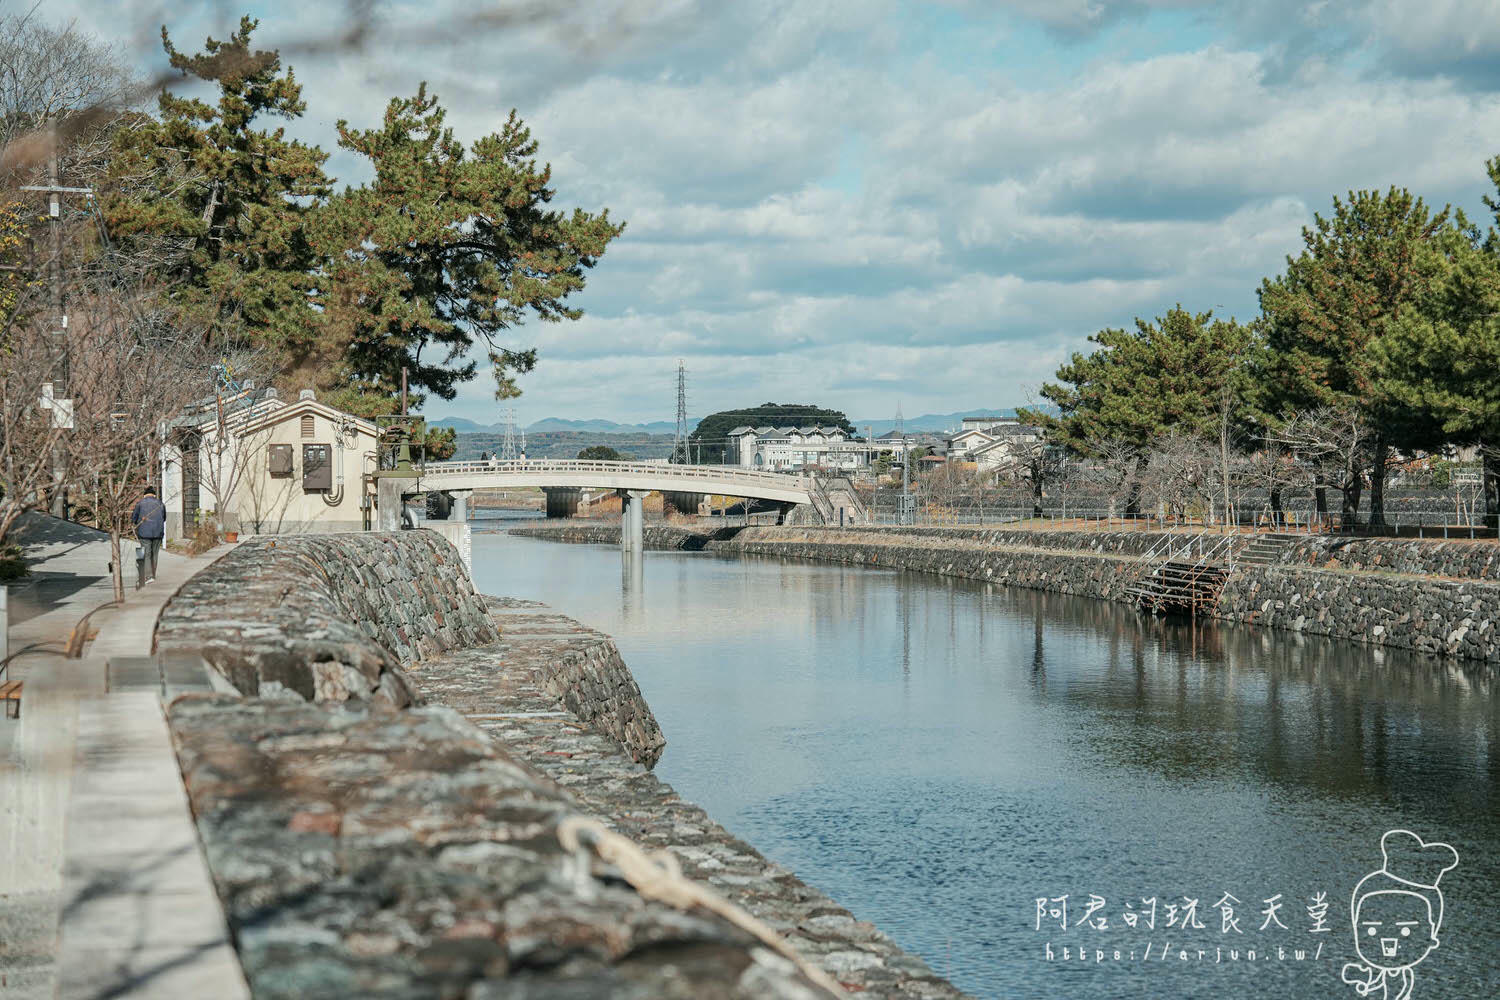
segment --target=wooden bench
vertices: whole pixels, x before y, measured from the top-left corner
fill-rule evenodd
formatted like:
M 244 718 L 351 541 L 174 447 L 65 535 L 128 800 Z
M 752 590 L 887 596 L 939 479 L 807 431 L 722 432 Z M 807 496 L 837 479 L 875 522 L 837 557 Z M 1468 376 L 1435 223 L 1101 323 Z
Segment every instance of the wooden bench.
M 0 683 L 0 701 L 13 703 L 14 708 L 9 703 L 6 707 L 6 718 L 19 718 L 23 682 L 16 680 Z

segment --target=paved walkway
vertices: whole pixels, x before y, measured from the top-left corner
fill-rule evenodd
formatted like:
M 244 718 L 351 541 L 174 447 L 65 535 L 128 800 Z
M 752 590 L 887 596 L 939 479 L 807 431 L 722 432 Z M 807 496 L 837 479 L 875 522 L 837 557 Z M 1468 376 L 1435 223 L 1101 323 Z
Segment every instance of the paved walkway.
M 125 545 L 127 594 L 123 606 L 100 608 L 112 601 L 107 535 L 34 513 L 14 530 L 33 566 L 33 578 L 10 590 L 10 676 L 25 682 L 20 719 L 0 721 L 0 998 L 106 997 L 239 997 L 247 994 L 197 842 L 157 694 L 145 689 L 122 690 L 106 680 L 110 659 L 149 656 L 157 612 L 179 586 L 224 550 L 191 559 L 162 552 L 155 583 L 134 590 L 133 542 Z M 98 633 L 78 660 L 64 658 L 68 638 L 85 614 Z

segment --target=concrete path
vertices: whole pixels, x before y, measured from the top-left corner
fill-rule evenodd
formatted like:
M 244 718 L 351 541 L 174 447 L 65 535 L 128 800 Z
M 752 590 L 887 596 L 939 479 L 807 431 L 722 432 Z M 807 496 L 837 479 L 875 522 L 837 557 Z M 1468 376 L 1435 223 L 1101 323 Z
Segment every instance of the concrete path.
M 11 590 L 10 676 L 25 683 L 19 720 L 0 719 L 0 968 L 0 998 L 106 997 L 239 997 L 247 994 L 197 842 L 158 696 L 149 690 L 109 690 L 106 679 L 109 659 L 149 656 L 159 609 L 180 585 L 227 549 L 192 558 L 161 553 L 156 582 L 134 590 L 133 542 L 125 544 L 127 597 L 123 606 L 98 609 L 113 600 L 107 535 L 41 515 L 28 515 L 15 536 L 33 565 L 33 579 Z M 98 632 L 80 660 L 63 658 L 69 635 L 84 616 Z

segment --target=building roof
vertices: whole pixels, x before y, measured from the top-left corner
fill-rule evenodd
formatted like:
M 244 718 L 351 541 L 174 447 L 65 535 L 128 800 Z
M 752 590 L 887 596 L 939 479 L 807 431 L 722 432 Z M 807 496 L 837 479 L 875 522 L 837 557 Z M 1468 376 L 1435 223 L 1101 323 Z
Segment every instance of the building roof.
M 300 399 L 292 402 L 280 401 L 283 405 L 272 409 L 236 428 L 237 433 L 248 434 L 307 413 L 318 415 L 335 422 L 350 421 L 356 430 L 377 437 L 379 432 L 373 422 L 344 412 L 313 399 Z
M 993 440 L 993 436 L 985 431 L 976 429 L 968 429 L 954 435 L 949 438 L 950 443 L 973 436 L 983 437 L 987 439 Z

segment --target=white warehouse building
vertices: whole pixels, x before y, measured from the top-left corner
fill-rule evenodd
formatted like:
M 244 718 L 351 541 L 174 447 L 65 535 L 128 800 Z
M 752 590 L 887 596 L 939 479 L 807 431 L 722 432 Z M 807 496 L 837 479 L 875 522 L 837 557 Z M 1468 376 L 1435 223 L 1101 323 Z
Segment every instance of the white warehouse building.
M 840 428 L 819 425 L 806 427 L 736 427 L 727 434 L 726 464 L 769 471 L 799 471 L 813 467 L 836 469 L 845 471 L 854 470 L 868 465 L 870 461 L 870 446 L 864 442 L 851 440 L 848 434 Z

